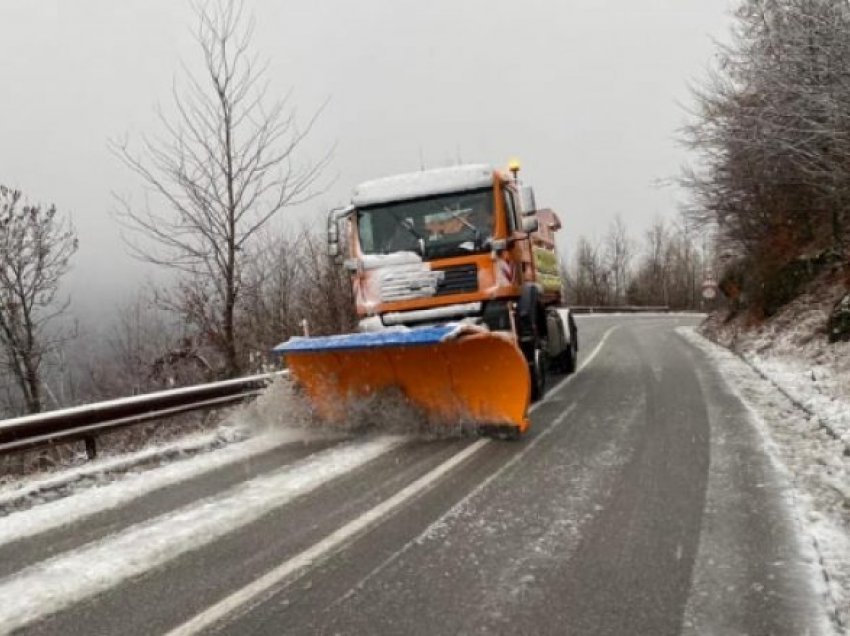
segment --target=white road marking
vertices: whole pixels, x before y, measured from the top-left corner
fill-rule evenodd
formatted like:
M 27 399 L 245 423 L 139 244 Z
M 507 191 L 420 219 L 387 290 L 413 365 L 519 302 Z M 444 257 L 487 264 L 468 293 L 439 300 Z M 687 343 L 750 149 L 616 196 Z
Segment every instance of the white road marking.
M 169 632 L 165 636 L 188 636 L 200 633 L 239 609 L 257 601 L 290 576 L 317 563 L 353 540 L 403 504 L 430 488 L 440 479 L 457 466 L 474 455 L 491 442 L 491 438 L 482 438 L 451 457 L 400 491 L 292 558 L 284 562 L 254 581 L 221 600 Z M 528 444 L 508 462 L 472 490 L 461 502 L 465 501 L 479 492 L 500 475 L 513 466 L 563 421 L 576 408 L 573 403 L 555 421 Z M 617 325 L 607 330 L 587 359 L 582 363 L 576 373 L 583 369 L 594 360 Z M 542 400 L 531 407 L 529 413 L 542 405 L 573 378 L 574 374 L 559 382 Z
M 430 487 L 443 476 L 491 441 L 489 438 L 482 438 L 453 456 L 397 493 L 302 552 L 275 568 L 258 579 L 213 605 L 187 622 L 168 632 L 167 636 L 184 636 L 198 633 L 222 619 L 235 610 L 260 596 L 292 574 L 313 564 L 326 555 L 347 543 L 374 523 L 407 501 Z
M 350 444 L 317 453 L 304 460 L 269 474 L 252 479 L 217 496 L 206 498 L 82 547 L 35 564 L 0 582 L 0 599 L 11 600 L 0 604 L 0 633 L 12 632 L 43 617 L 66 608 L 77 602 L 108 590 L 127 579 L 143 574 L 185 553 L 195 550 L 260 518 L 269 512 L 377 458 L 402 444 L 405 438 L 385 436 L 359 444 Z
M 474 497 L 523 458 L 526 454 L 565 420 L 575 408 L 576 404 L 572 404 L 557 417 L 548 428 L 543 431 L 534 439 L 518 454 L 479 484 L 470 492 L 436 520 L 429 525 L 422 533 L 404 545 L 371 571 L 331 605 L 332 606 L 344 600 L 352 595 L 368 581 L 403 554 L 411 547 L 419 542 L 437 527 L 461 509 Z M 577 369 L 577 374 L 594 359 L 601 350 L 608 337 L 619 326 L 613 326 L 607 330 L 600 341 L 588 357 Z M 572 374 L 563 379 L 550 390 L 541 401 L 534 404 L 529 410 L 531 412 L 544 403 L 571 380 L 576 374 Z
M 576 404 L 572 404 L 553 421 L 554 422 L 537 436 L 518 453 L 496 471 L 490 475 L 447 511 L 432 523 L 416 537 L 408 542 L 360 580 L 339 599 L 333 605 L 351 596 L 369 580 L 404 553 L 412 546 L 420 542 L 435 529 L 460 510 L 473 498 L 481 492 L 490 484 L 514 466 L 533 448 L 546 437 L 569 416 L 575 408 Z

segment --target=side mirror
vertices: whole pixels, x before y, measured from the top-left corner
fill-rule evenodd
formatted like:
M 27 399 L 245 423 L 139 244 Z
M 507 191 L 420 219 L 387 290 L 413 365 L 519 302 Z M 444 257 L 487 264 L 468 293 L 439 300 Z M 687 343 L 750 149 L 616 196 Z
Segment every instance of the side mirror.
M 327 221 L 327 243 L 328 241 L 327 251 L 328 255 L 335 258 L 339 253 L 339 239 L 337 221 L 337 210 L 333 210 L 328 214 Z
M 340 247 L 339 234 L 339 223 L 348 217 L 352 212 L 354 208 L 339 208 L 331 210 L 328 214 L 327 219 L 327 255 L 333 258 L 337 258 L 343 253 Z
M 537 211 L 536 203 L 533 188 L 527 185 L 522 185 L 519 193 L 520 197 L 520 203 L 521 211 L 523 216 L 529 216 L 533 214 Z
M 530 234 L 538 231 L 539 227 L 539 222 L 537 218 L 533 216 L 525 216 L 522 220 L 522 229 L 524 233 Z

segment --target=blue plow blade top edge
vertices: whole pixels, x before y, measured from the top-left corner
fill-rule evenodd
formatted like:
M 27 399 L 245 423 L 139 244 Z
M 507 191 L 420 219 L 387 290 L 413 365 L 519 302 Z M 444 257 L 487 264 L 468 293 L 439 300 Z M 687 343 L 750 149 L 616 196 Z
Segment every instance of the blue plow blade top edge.
M 273 348 L 272 352 L 278 354 L 348 350 L 371 348 L 407 346 L 419 346 L 439 343 L 448 339 L 458 331 L 458 324 L 439 325 L 400 330 L 392 330 L 347 334 L 319 337 L 293 337 Z

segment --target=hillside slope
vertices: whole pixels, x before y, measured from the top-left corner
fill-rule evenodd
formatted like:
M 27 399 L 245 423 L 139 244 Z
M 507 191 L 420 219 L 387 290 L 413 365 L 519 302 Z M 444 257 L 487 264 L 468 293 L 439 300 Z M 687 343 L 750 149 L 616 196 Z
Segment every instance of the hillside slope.
M 704 335 L 735 352 L 784 392 L 805 411 L 819 418 L 845 445 L 850 446 L 850 341 L 829 342 L 829 319 L 837 302 L 847 294 L 846 283 L 832 272 L 825 272 L 806 285 L 798 296 L 765 321 L 756 323 L 745 311 L 730 317 L 730 312 L 722 309 L 711 314 L 700 329 Z

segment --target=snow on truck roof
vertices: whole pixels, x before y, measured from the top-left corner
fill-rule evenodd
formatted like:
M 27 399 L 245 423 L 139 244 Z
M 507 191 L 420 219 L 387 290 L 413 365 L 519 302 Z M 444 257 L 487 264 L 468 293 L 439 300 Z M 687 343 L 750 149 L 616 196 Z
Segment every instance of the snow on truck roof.
M 366 206 L 396 201 L 490 186 L 493 181 L 493 167 L 485 164 L 472 164 L 427 170 L 411 173 L 397 175 L 368 181 L 360 184 L 354 189 L 352 200 L 353 206 Z

